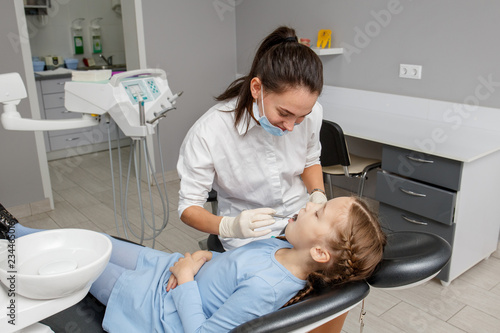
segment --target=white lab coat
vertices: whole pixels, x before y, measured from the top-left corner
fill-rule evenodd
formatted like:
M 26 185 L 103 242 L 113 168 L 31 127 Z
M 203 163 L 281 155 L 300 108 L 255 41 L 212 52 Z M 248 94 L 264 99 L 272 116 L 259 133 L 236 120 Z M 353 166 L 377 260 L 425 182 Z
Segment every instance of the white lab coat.
M 181 147 L 177 168 L 181 181 L 180 186 L 178 211 L 180 216 L 186 208 L 194 205 L 203 207 L 209 192 L 213 187 L 218 193 L 219 216 L 236 216 L 243 210 L 267 207 L 275 209 L 277 213 L 287 215 L 295 213 L 305 205 L 308 199 L 308 194 L 305 186 L 300 177 L 305 168 L 320 163 L 319 159 L 321 151 L 319 136 L 323 114 L 323 109 L 319 103 L 315 104 L 312 111 L 300 125 L 294 127 L 293 131 L 281 137 L 274 136 L 268 133 L 252 119 L 246 134 L 246 124 L 243 120 L 236 129 L 234 125 L 234 117 L 235 99 L 217 104 L 200 117 L 188 132 Z M 256 239 L 221 238 L 223 246 L 227 249 L 241 246 Z M 271 226 L 272 233 L 260 238 L 278 235 L 287 223 L 287 219 L 278 221 Z

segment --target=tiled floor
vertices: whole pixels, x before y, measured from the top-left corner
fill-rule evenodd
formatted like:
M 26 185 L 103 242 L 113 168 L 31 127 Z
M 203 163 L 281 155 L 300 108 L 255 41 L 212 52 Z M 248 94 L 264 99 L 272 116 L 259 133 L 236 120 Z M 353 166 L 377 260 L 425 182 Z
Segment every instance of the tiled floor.
M 114 176 L 118 209 L 115 221 L 111 175 L 109 164 L 109 153 L 106 151 L 77 156 L 65 159 L 50 161 L 49 167 L 54 198 L 55 210 L 20 219 L 24 225 L 36 228 L 47 229 L 75 227 L 105 232 L 116 236 L 125 237 L 119 202 L 119 170 L 117 160 L 117 153 L 115 149 L 113 160 L 115 172 Z M 156 239 L 154 248 L 170 252 L 191 252 L 199 249 L 198 241 L 206 238 L 206 234 L 198 231 L 180 222 L 177 212 L 179 181 L 166 183 L 169 205 L 167 226 Z M 130 228 L 127 228 L 127 234 L 132 241 L 140 242 L 141 224 L 136 178 L 132 176 L 129 183 L 129 194 L 127 215 Z M 163 208 L 161 199 L 156 187 L 153 187 L 152 194 L 155 217 L 154 222 L 157 229 L 163 222 Z M 143 180 L 141 192 L 145 214 L 148 223 L 152 224 L 150 199 L 147 184 Z M 128 167 L 128 148 L 123 148 L 122 153 L 122 163 L 124 175 L 122 186 L 125 191 L 125 178 Z M 145 238 L 151 237 L 151 228 L 145 227 Z M 153 246 L 152 240 L 146 240 L 142 243 L 148 246 Z M 120 226 L 118 232 L 116 226 L 116 222 Z M 159 185 L 162 190 L 165 186 Z M 132 175 L 136 174 L 132 169 Z
M 489 259 L 481 262 L 451 283 L 448 287 L 443 287 L 438 280 L 432 280 L 420 286 L 400 291 L 386 291 L 372 289 L 365 303 L 366 314 L 364 332 L 445 332 L 500 332 L 500 248 Z M 49 162 L 56 210 L 19 219 L 21 223 L 29 227 L 47 229 L 75 227 L 101 231 L 114 235 L 118 235 L 115 225 L 111 176 L 109 168 L 109 153 L 106 151 Z M 168 225 L 157 238 L 155 248 L 171 252 L 198 251 L 198 242 L 208 236 L 183 224 L 178 217 L 177 210 L 178 181 L 171 181 L 166 184 L 170 204 Z M 140 230 L 137 190 L 134 177 L 131 181 L 131 193 L 128 205 L 129 221 L 133 231 L 139 236 Z M 343 333 L 359 332 L 359 320 L 360 306 L 350 312 L 344 325 Z M 162 211 L 162 205 L 157 191 L 152 191 L 155 215 Z M 142 187 L 143 200 L 149 203 L 149 193 L 146 186 Z M 115 157 L 115 182 L 118 182 L 118 169 Z M 155 220 L 157 225 L 161 223 L 162 218 L 157 216 Z M 146 245 L 152 246 L 152 241 L 145 241 Z M 122 165 L 126 166 L 127 162 L 125 157 Z M 124 236 L 122 228 L 119 235 Z M 122 220 L 118 215 L 118 224 Z M 131 239 L 137 241 L 132 235 Z

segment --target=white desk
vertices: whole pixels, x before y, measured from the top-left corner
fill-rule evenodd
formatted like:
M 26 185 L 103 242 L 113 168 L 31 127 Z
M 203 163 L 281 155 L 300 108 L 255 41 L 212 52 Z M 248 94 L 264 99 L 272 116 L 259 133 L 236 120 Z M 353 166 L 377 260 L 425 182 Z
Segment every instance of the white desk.
M 346 135 L 358 138 L 463 162 L 459 189 L 456 200 L 454 221 L 455 229 L 449 275 L 443 282 L 448 283 L 474 265 L 496 251 L 500 228 L 500 141 L 500 110 L 488 108 L 471 109 L 468 105 L 462 105 L 402 96 L 325 86 L 320 102 L 324 109 L 324 118 L 338 123 L 343 129 Z

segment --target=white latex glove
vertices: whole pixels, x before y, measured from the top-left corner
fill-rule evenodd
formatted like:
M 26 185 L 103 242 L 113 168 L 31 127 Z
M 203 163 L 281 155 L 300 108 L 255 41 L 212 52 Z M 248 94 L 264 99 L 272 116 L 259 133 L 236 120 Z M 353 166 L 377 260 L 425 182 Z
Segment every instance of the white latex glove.
M 312 202 L 318 204 L 323 204 L 327 202 L 328 201 L 326 195 L 323 193 L 319 191 L 316 191 L 309 195 L 309 202 Z
M 230 217 L 224 216 L 219 225 L 219 236 L 227 238 L 244 238 L 259 237 L 267 234 L 271 232 L 271 229 L 255 231 L 255 229 L 271 225 L 275 223 L 275 219 L 271 215 L 276 213 L 275 209 L 267 208 L 260 208 L 256 209 L 242 211 L 237 217 Z

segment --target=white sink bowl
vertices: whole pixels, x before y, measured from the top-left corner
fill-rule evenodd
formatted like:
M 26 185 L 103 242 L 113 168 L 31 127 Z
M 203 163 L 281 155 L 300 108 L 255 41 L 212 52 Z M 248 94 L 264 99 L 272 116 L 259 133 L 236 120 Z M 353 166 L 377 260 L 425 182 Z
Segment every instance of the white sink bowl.
M 85 288 L 94 282 L 103 271 L 110 258 L 112 246 L 110 240 L 104 235 L 93 231 L 81 229 L 58 229 L 38 232 L 16 239 L 0 257 L 0 280 L 8 289 L 12 287 L 16 294 L 33 299 L 49 299 L 58 298 L 70 295 Z M 9 257 L 11 248 L 15 248 L 15 255 Z

